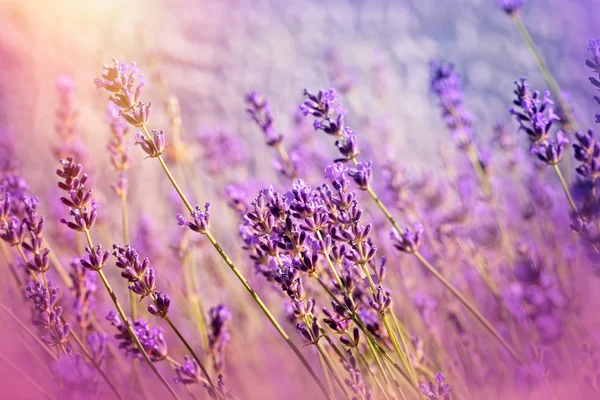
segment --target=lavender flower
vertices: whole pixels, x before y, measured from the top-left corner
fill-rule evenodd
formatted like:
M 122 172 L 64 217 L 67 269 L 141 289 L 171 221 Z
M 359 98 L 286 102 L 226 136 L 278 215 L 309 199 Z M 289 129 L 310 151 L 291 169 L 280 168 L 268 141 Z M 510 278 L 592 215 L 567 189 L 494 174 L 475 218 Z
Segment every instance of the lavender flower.
M 113 244 L 113 256 L 117 259 L 116 266 L 122 270 L 121 276 L 126 279 L 132 284 L 128 288 L 142 299 L 147 296 L 151 296 L 155 303 L 149 306 L 149 312 L 155 315 L 163 317 L 166 315 L 170 304 L 169 296 L 156 291 L 156 281 L 155 270 L 150 267 L 150 262 L 148 258 L 141 260 L 136 250 L 127 245 L 123 247 L 117 244 Z
M 282 135 L 276 133 L 273 123 L 273 119 L 269 102 L 261 97 L 259 93 L 255 90 L 245 95 L 244 100 L 248 108 L 246 110 L 249 115 L 262 131 L 266 139 L 268 145 L 274 147 L 279 145 L 283 139 Z
M 421 243 L 422 237 L 424 230 L 423 224 L 418 223 L 414 223 L 414 231 L 409 228 L 405 229 L 403 233 L 400 233 L 394 230 L 390 233 L 390 237 L 394 244 L 394 245 L 399 251 L 407 253 L 413 253 L 417 251 Z
M 227 343 L 230 339 L 230 335 L 227 329 L 227 325 L 232 317 L 231 313 L 225 305 L 221 304 L 209 309 L 209 326 L 210 330 L 208 340 L 209 338 L 209 348 L 211 351 L 214 366 L 217 372 L 222 371 L 224 362 L 224 350 Z
M 497 0 L 497 3 L 498 7 L 502 9 L 506 14 L 511 15 L 512 15 L 518 12 L 523 5 L 524 4 L 524 0 Z
M 437 96 L 442 113 L 442 117 L 448 128 L 455 142 L 460 149 L 464 150 L 471 146 L 473 142 L 472 117 L 463 107 L 463 97 L 460 78 L 454 70 L 454 65 L 443 61 L 430 61 L 431 77 L 430 84 L 431 92 Z
M 316 131 L 321 130 L 327 134 L 333 136 L 337 139 L 335 144 L 342 157 L 334 161 L 345 162 L 356 158 L 360 153 L 356 140 L 356 136 L 353 130 L 345 125 L 344 118 L 346 111 L 338 101 L 334 89 L 320 90 L 315 95 L 308 89 L 304 89 L 305 100 L 300 106 L 300 110 L 304 116 L 312 115 L 315 118 L 313 126 Z
M 168 354 L 168 349 L 166 341 L 163 335 L 163 329 L 156 327 L 150 327 L 150 324 L 139 319 L 132 325 L 134 332 L 138 338 L 144 350 L 153 362 L 164 360 Z M 107 315 L 107 319 L 119 332 L 114 336 L 119 342 L 119 348 L 125 350 L 126 354 L 131 354 L 137 358 L 143 358 L 125 325 L 120 319 L 116 313 L 111 312 Z
M 372 178 L 372 163 L 369 161 L 364 161 L 359 163 L 356 167 L 349 170 L 348 174 L 355 182 L 360 190 L 366 190 L 369 188 Z
M 208 201 L 205 205 L 205 209 L 203 213 L 198 204 L 195 209 L 191 214 L 193 218 L 192 222 L 188 221 L 182 214 L 177 214 L 178 225 L 183 226 L 188 226 L 192 231 L 204 234 L 208 231 L 210 224 L 210 204 Z
M 94 298 L 93 297 L 97 289 L 96 282 L 96 275 L 91 273 L 88 268 L 84 267 L 76 258 L 71 263 L 71 271 L 68 273 L 72 283 L 71 289 L 74 299 L 74 308 L 77 321 L 82 331 L 86 331 L 91 322 L 91 316 L 95 306 Z
M 129 64 L 113 60 L 113 66 L 103 65 L 102 79 L 95 79 L 96 88 L 103 88 L 110 93 L 109 100 L 121 109 L 120 114 L 128 123 L 134 126 L 141 127 L 147 123 L 150 117 L 151 109 L 151 102 L 146 106 L 141 100 L 143 89 L 147 83 L 144 79 L 144 76 L 134 63 Z
M 49 346 L 59 346 L 64 349 L 66 344 L 68 352 L 70 352 L 70 346 L 68 346 L 70 331 L 70 325 L 63 322 L 62 318 L 63 309 L 57 303 L 60 297 L 60 292 L 58 287 L 54 286 L 49 282 L 47 287 L 40 282 L 36 282 L 26 288 L 26 293 L 27 297 L 34 304 L 33 317 L 33 324 L 39 328 L 43 334 L 40 339 Z
M 76 135 L 77 127 L 77 119 L 79 115 L 79 111 L 74 108 L 74 84 L 72 78 L 66 75 L 60 75 L 56 81 L 56 85 L 59 97 L 59 107 L 56 112 L 57 120 L 55 127 L 56 133 L 59 139 L 59 143 L 54 149 L 55 156 L 60 159 L 70 156 L 74 156 L 78 159 L 85 159 L 87 155 L 79 137 Z
M 61 197 L 62 203 L 69 207 L 69 213 L 71 220 L 62 219 L 60 221 L 75 231 L 82 232 L 91 229 L 97 219 L 97 211 L 99 207 L 98 203 L 92 198 L 92 189 L 87 189 L 86 184 L 88 180 L 87 174 L 82 174 L 83 166 L 75 163 L 72 157 L 60 161 L 62 165 L 62 170 L 57 170 L 57 175 L 63 180 L 58 182 L 58 187 L 68 193 L 69 197 Z
M 589 45 L 589 50 L 592 54 L 592 59 L 586 60 L 586 64 L 600 79 L 600 39 L 595 40 L 590 40 Z M 600 81 L 594 77 L 589 77 L 590 82 L 600 91 Z M 600 123 L 600 114 L 595 114 L 596 123 Z M 594 98 L 599 105 L 600 103 L 600 96 L 594 96 Z
M 442 373 L 437 373 L 436 376 L 437 387 L 430 381 L 428 385 L 424 384 L 420 384 L 419 388 L 422 394 L 430 400 L 450 400 L 451 389 L 449 385 L 444 383 L 445 378 Z
M 574 133 L 578 142 L 573 144 L 574 154 L 575 159 L 581 163 L 581 164 L 576 167 L 576 172 L 583 178 L 595 182 L 600 176 L 600 144 L 595 140 L 594 131 L 590 129 L 586 134 L 578 132 Z
M 520 125 L 520 130 L 525 131 L 531 144 L 533 152 L 536 146 L 545 144 L 550 140 L 549 133 L 552 126 L 553 122 L 560 119 L 555 113 L 553 107 L 554 103 L 550 98 L 549 92 L 545 92 L 542 98 L 539 92 L 531 92 L 529 86 L 526 82 L 526 79 L 523 78 L 515 83 L 517 87 L 515 91 L 516 98 L 513 102 L 516 107 L 509 110 Z
M 345 369 L 349 375 L 349 378 L 345 379 L 345 384 L 352 390 L 353 394 L 353 400 L 371 400 L 374 398 L 372 392 L 367 388 L 360 372 L 357 368 L 356 360 L 355 359 L 350 351 L 348 351 L 347 356 L 348 361 L 341 359 L 340 361 Z
M 201 370 L 197 362 L 191 357 L 185 355 L 184 363 L 179 366 L 174 367 L 177 374 L 177 376 L 173 378 L 176 383 L 181 383 L 185 385 L 191 385 L 200 383 L 203 379 Z
M 561 130 L 556 133 L 556 140 L 550 140 L 541 144 L 535 152 L 538 158 L 543 162 L 548 165 L 556 165 L 562 160 L 564 148 L 565 144 L 569 143 L 569 141 L 565 136 Z
M 152 130 L 152 140 L 148 139 L 143 133 L 139 132 L 135 133 L 135 144 L 140 146 L 145 153 L 151 158 L 155 158 L 161 155 L 165 151 L 166 147 L 166 143 L 163 130 Z
M 119 108 L 113 103 L 109 103 L 107 109 L 107 119 L 112 135 L 107 147 L 110 157 L 110 163 L 112 167 L 119 175 L 119 180 L 111 186 L 113 190 L 117 195 L 121 195 L 127 192 L 128 185 L 125 173 L 131 166 L 132 159 L 127 150 L 128 144 L 126 137 L 129 127 L 119 115 Z

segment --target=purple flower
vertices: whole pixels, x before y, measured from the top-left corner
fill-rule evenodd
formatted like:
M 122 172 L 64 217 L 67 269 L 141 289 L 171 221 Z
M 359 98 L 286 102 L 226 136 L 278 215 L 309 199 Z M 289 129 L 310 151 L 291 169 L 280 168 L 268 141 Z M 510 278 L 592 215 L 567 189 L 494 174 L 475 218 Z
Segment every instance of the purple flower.
M 348 173 L 351 178 L 355 181 L 360 190 L 366 190 L 369 188 L 372 178 L 372 163 L 369 161 L 364 161 L 359 163 L 355 168 L 350 169 Z
M 185 355 L 184 359 L 184 363 L 179 366 L 174 367 L 177 374 L 177 376 L 173 378 L 176 383 L 181 383 L 185 385 L 197 384 L 202 381 L 202 372 L 197 362 L 191 357 Z
M 586 64 L 600 79 L 600 39 L 595 40 L 590 40 L 589 45 L 589 50 L 592 55 L 592 59 L 586 60 Z M 600 91 L 600 80 L 594 77 L 588 77 L 593 86 Z M 600 123 L 600 114 L 595 114 L 596 123 Z M 594 96 L 594 98 L 599 105 L 600 103 L 600 96 Z
M 573 144 L 575 159 L 581 163 L 581 164 L 576 167 L 576 172 L 583 178 L 595 182 L 600 176 L 600 144 L 595 140 L 594 131 L 590 129 L 586 134 L 578 132 L 574 133 L 578 143 Z
M 524 0 L 497 0 L 497 3 L 498 7 L 502 9 L 506 14 L 510 15 L 514 14 L 519 11 L 519 10 L 522 6 L 524 4 Z
M 548 165 L 556 165 L 562 160 L 564 148 L 565 144 L 569 143 L 568 139 L 564 135 L 562 131 L 558 131 L 556 134 L 556 140 L 552 140 L 542 143 L 536 150 L 537 157 L 543 162 Z
M 445 378 L 442 373 L 437 373 L 436 376 L 437 387 L 430 381 L 428 385 L 424 384 L 420 384 L 419 388 L 422 394 L 430 400 L 450 400 L 451 387 L 447 384 L 444 384 Z
M 156 327 L 150 327 L 150 324 L 139 319 L 133 325 L 133 330 L 142 345 L 142 347 L 153 362 L 164 360 L 168 354 L 168 350 L 166 341 L 163 335 L 163 329 Z M 125 350 L 126 354 L 131 354 L 137 358 L 143 358 L 136 346 L 126 326 L 114 312 L 110 312 L 107 316 L 107 320 L 119 331 L 114 336 L 119 342 L 119 348 Z
M 350 350 L 346 353 L 348 361 L 341 359 L 340 361 L 347 372 L 349 376 L 345 381 L 345 384 L 352 390 L 353 394 L 353 399 L 362 400 L 370 400 L 374 399 L 372 392 L 367 388 L 360 372 L 357 368 L 357 363 Z
M 82 330 L 86 330 L 90 326 L 92 312 L 95 307 L 95 304 L 93 296 L 97 289 L 96 283 L 95 282 L 96 274 L 93 274 L 75 258 L 71 263 L 71 271 L 68 273 L 72 283 L 71 292 L 75 300 L 74 303 L 74 308 L 77 321 Z
M 157 291 L 152 293 L 152 297 L 155 303 L 148 306 L 148 311 L 153 315 L 160 316 L 158 317 L 164 318 L 167 314 L 169 309 L 170 303 L 170 299 L 168 295 Z
M 141 127 L 147 123 L 150 117 L 151 103 L 146 106 L 141 101 L 143 90 L 147 83 L 144 79 L 143 75 L 138 69 L 135 63 L 129 64 L 113 60 L 113 66 L 103 65 L 102 79 L 95 79 L 94 83 L 98 89 L 103 88 L 110 93 L 109 100 L 121 109 L 120 114 L 129 124 L 137 127 Z
M 461 81 L 459 76 L 454 70 L 454 65 L 443 61 L 430 61 L 430 67 L 431 71 L 430 88 L 432 93 L 437 96 L 443 119 L 451 133 L 452 137 L 460 149 L 465 149 L 472 145 L 473 141 L 472 122 L 472 116 L 463 107 L 463 96 L 461 88 Z
M 259 93 L 255 90 L 254 90 L 244 96 L 244 100 L 248 108 L 246 110 L 249 115 L 262 131 L 269 146 L 278 146 L 283 139 L 282 135 L 276 133 L 273 123 L 273 119 L 269 102 L 261 97 Z
M 210 203 L 206 202 L 204 212 L 202 212 L 200 207 L 198 204 L 195 208 L 195 211 L 192 211 L 191 214 L 193 218 L 193 221 L 189 221 L 181 214 L 177 214 L 178 225 L 183 226 L 187 226 L 193 231 L 203 234 L 207 232 L 210 226 Z
M 86 253 L 88 253 L 88 260 L 82 258 L 80 261 L 81 265 L 88 270 L 93 271 L 98 271 L 104 267 L 107 263 L 110 256 L 110 251 L 103 251 L 102 247 L 99 242 L 95 248 L 86 247 Z
M 516 98 L 513 102 L 516 107 L 509 110 L 519 124 L 521 130 L 525 131 L 528 137 L 533 149 L 538 145 L 543 144 L 549 141 L 549 133 L 553 123 L 560 118 L 555 114 L 553 106 L 554 104 L 550 98 L 549 92 L 545 92 L 542 98 L 539 92 L 531 92 L 529 86 L 526 82 L 526 79 L 523 78 L 515 82 L 517 87 L 515 91 Z
M 147 157 L 154 158 L 160 156 L 164 152 L 166 148 L 166 144 L 163 130 L 152 130 L 152 140 L 148 139 L 142 132 L 138 132 L 134 135 L 135 139 L 135 144 L 140 146 L 144 152 L 149 156 Z
M 417 251 L 421 243 L 422 237 L 424 230 L 423 224 L 418 223 L 414 223 L 414 230 L 409 229 L 411 228 L 406 228 L 403 233 L 400 233 L 395 230 L 391 231 L 390 237 L 394 243 L 394 247 L 396 247 L 399 251 L 407 253 L 413 253 Z

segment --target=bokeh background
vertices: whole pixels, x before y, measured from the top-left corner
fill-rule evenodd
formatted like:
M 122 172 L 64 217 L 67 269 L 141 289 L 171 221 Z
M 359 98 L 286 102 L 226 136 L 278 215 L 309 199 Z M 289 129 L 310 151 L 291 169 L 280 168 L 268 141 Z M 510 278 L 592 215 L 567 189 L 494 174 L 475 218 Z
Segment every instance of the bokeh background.
M 267 181 L 275 176 L 261 136 L 244 111 L 243 94 L 255 88 L 271 101 L 279 129 L 285 134 L 306 86 L 315 89 L 331 86 L 331 56 L 347 70 L 355 88 L 345 100 L 351 109 L 351 119 L 365 141 L 376 142 L 384 133 L 392 145 L 385 150 L 409 168 L 444 176 L 439 155 L 440 148 L 453 146 L 429 90 L 429 60 L 441 58 L 453 62 L 462 76 L 466 107 L 474 114 L 476 134 L 483 144 L 491 138 L 494 121 L 507 120 L 514 80 L 524 75 L 534 87 L 545 87 L 533 60 L 506 16 L 495 7 L 495 0 L 309 0 L 302 1 L 160 0 L 0 0 L 0 139 L 13 138 L 15 155 L 33 192 L 51 196 L 55 191 L 54 126 L 57 103 L 56 78 L 63 73 L 73 77 L 80 116 L 78 131 L 89 154 L 89 167 L 101 192 L 108 194 L 115 173 L 107 168 L 105 148 L 109 133 L 105 123 L 106 93 L 96 90 L 92 80 L 101 74 L 101 65 L 113 59 L 136 62 L 141 69 L 161 76 L 168 85 L 168 92 L 180 98 L 184 137 L 192 143 L 203 130 L 221 128 L 239 133 L 253 159 L 250 174 L 262 175 Z M 590 38 L 600 36 L 597 0 L 529 0 L 521 14 L 562 88 L 568 88 L 580 119 L 586 127 L 593 125 L 592 90 L 584 63 Z M 136 163 L 130 171 L 131 225 L 137 224 L 143 214 L 153 215 L 156 241 L 167 243 L 169 230 L 161 228 L 161 224 L 173 224 L 173 205 L 164 199 L 146 195 L 172 191 L 156 163 L 143 162 L 141 151 L 132 151 Z M 198 174 L 202 197 L 199 202 L 217 198 L 223 187 L 200 168 Z M 283 356 L 268 358 L 270 364 L 253 372 L 259 377 L 281 367 Z M 206 287 L 204 293 L 210 304 L 228 298 L 217 287 Z M 152 125 L 167 126 L 167 115 L 157 106 Z M 165 91 L 158 85 L 149 85 L 146 98 L 159 98 Z M 103 201 L 108 214 L 118 211 L 118 205 Z M 237 232 L 224 232 L 225 240 L 233 241 Z M 293 380 L 294 366 L 282 380 Z M 226 206 L 215 204 L 217 212 L 227 213 Z M 244 347 L 243 337 L 238 337 L 236 346 Z

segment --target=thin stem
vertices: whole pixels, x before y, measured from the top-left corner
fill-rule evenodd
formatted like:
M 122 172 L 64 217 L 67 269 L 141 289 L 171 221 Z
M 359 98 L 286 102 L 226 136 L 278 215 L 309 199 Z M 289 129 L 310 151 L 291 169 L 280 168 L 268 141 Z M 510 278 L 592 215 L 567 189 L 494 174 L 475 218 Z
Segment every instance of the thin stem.
M 180 398 L 165 378 L 158 370 L 154 364 L 150 359 L 134 331 L 117 298 L 105 275 L 101 269 L 97 271 L 117 310 L 128 331 L 136 345 L 136 346 L 154 373 L 160 380 L 174 398 L 180 400 Z
M 574 116 L 564 98 L 559 85 L 550 71 L 542 55 L 535 44 L 530 34 L 519 13 L 518 12 L 512 14 L 511 18 L 517 30 L 531 54 L 532 54 L 543 78 L 558 101 L 561 108 L 567 118 L 567 121 L 571 126 L 574 131 L 578 130 L 578 126 Z
M 257 293 L 255 292 L 239 269 L 232 262 L 216 240 L 208 230 L 205 234 L 208 239 L 241 283 L 261 309 L 280 335 L 300 360 L 322 391 L 326 398 L 331 399 L 325 387 L 308 362 L 288 335 L 274 317 Z
M 73 331 L 71 331 L 71 335 L 80 348 L 83 353 L 89 360 L 105 381 L 109 386 L 110 388 L 115 394 L 119 400 L 122 399 L 118 391 L 109 378 L 104 372 L 100 366 L 96 361 L 89 353 L 80 339 L 77 334 Z
M 558 164 L 554 164 L 553 167 L 560 181 L 569 203 L 573 211 L 574 211 L 578 216 L 579 212 L 571 195 L 567 184 L 558 166 Z
M 470 302 L 430 263 L 417 251 L 412 254 L 434 275 L 434 277 L 437 279 L 458 299 L 484 326 L 502 345 L 516 360 L 522 364 L 523 362 L 514 349 L 502 337 L 485 317 L 477 309 L 474 305 Z M 368 192 L 392 225 L 399 233 L 403 232 L 393 217 L 372 189 L 368 186 L 367 190 Z
M 324 351 L 317 342 L 316 347 L 319 354 L 329 370 L 330 370 L 333 377 L 339 387 L 344 395 L 346 399 L 350 399 L 350 397 L 346 391 L 344 385 L 338 375 L 330 361 L 328 356 L 325 351 Z M 334 388 L 330 387 L 331 392 L 334 399 L 335 399 L 333 389 Z M 327 370 L 323 367 L 324 372 Z
M 417 259 L 451 292 L 471 313 L 501 344 L 519 363 L 523 364 L 522 360 L 516 351 L 512 347 L 497 331 L 493 326 L 470 301 L 465 298 L 445 277 L 438 272 L 436 268 L 432 265 L 417 251 L 414 254 Z
M 119 314 L 129 333 L 140 353 L 151 369 L 175 399 L 180 400 L 180 398 L 165 378 L 158 370 L 147 354 L 132 327 L 130 322 L 125 313 L 103 271 L 101 269 L 97 271 Z M 86 239 L 91 251 L 93 251 L 93 242 L 89 230 L 85 229 L 84 231 Z
M 214 389 L 216 393 L 220 393 L 219 392 L 212 381 L 208 372 L 199 357 L 195 353 L 187 341 L 176 327 L 172 322 L 168 316 L 165 316 L 164 319 L 187 349 L 191 354 L 194 359 L 198 364 L 209 385 Z

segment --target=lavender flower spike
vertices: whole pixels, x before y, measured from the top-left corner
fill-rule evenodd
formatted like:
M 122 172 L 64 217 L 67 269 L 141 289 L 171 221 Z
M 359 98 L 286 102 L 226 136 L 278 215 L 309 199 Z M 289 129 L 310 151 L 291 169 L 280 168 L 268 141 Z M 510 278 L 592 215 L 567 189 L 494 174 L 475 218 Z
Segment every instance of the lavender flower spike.
M 231 313 L 225 305 L 219 304 L 209 310 L 210 325 L 209 342 L 209 347 L 211 351 L 214 365 L 217 371 L 222 371 L 224 360 L 224 350 L 227 343 L 230 339 L 230 335 L 227 329 L 227 325 L 232 317 Z
M 407 228 L 401 235 L 398 231 L 394 230 L 390 233 L 390 237 L 394 244 L 394 245 L 399 251 L 407 253 L 413 253 L 417 251 L 420 245 L 424 230 L 423 224 L 418 223 L 414 223 L 414 230 Z
M 181 214 L 177 215 L 178 224 L 181 226 L 187 226 L 193 231 L 204 234 L 208 231 L 210 224 L 210 204 L 208 201 L 205 205 L 205 210 L 206 211 L 202 212 L 199 205 L 196 206 L 195 211 L 192 211 L 191 214 L 193 218 L 193 221 L 189 221 Z
M 595 86 L 600 92 L 600 39 L 595 40 L 590 40 L 589 46 L 589 50 L 592 54 L 592 59 L 586 60 L 586 65 L 596 74 L 598 74 L 598 80 L 594 77 L 590 77 L 589 79 L 593 86 Z M 595 115 L 596 123 L 600 123 L 600 113 Z M 600 103 L 600 96 L 594 96 L 594 98 L 599 105 Z
M 524 4 L 524 0 L 497 0 L 497 3 L 498 7 L 502 9 L 506 14 L 511 15 L 512 15 L 518 12 L 523 5 Z
M 442 373 L 437 373 L 436 375 L 437 389 L 434 385 L 434 383 L 430 382 L 426 385 L 427 384 L 420 384 L 419 388 L 422 394 L 429 400 L 450 400 L 451 387 L 447 384 L 444 384 L 445 378 Z

